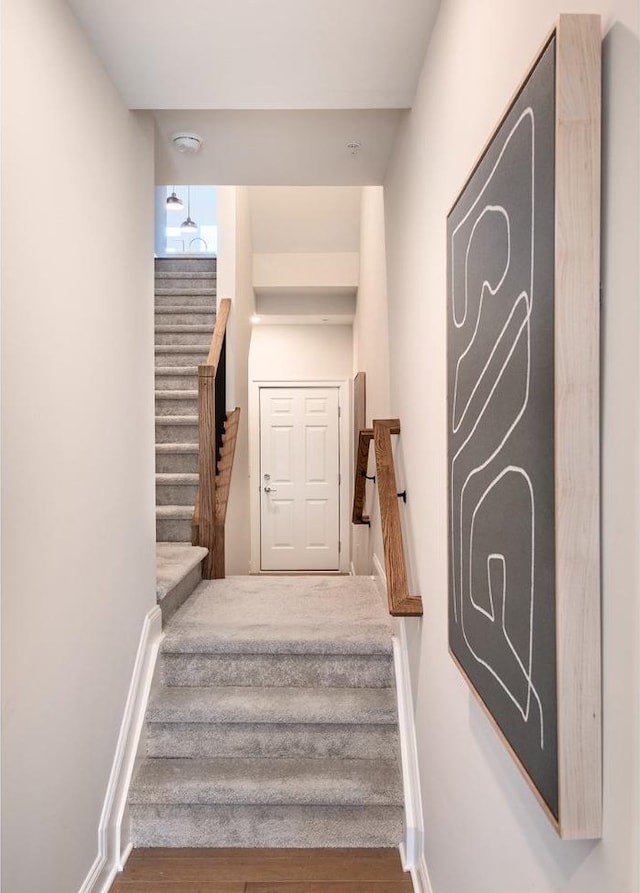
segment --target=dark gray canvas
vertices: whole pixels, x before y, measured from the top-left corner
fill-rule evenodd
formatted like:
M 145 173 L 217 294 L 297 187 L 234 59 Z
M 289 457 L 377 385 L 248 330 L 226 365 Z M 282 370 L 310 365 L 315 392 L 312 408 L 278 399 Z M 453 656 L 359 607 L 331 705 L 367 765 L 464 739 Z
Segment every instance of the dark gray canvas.
M 499 128 L 448 216 L 448 304 L 449 641 L 451 650 L 554 815 L 558 816 L 557 722 L 555 634 L 554 481 L 554 255 L 555 43 L 552 39 Z

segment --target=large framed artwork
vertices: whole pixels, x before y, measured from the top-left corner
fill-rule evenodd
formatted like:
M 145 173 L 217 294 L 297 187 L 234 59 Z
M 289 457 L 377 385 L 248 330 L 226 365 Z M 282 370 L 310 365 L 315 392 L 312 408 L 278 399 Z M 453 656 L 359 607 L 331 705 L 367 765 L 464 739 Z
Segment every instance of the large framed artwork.
M 447 218 L 447 272 L 449 580 L 449 651 L 558 833 L 565 838 L 593 838 L 601 835 L 601 692 L 599 509 L 599 237 L 600 177 L 600 21 L 598 16 L 562 15 L 477 162 Z

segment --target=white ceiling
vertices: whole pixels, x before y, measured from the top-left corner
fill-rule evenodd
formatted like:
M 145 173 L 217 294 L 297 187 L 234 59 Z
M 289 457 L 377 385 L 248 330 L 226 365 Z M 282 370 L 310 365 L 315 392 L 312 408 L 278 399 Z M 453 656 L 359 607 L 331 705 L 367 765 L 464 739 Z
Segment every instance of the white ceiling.
M 68 0 L 129 107 L 143 109 L 372 109 L 410 107 L 439 0 L 225 0 L 190 0 L 182 5 L 174 0 Z
M 399 110 L 267 111 L 162 111 L 154 112 L 157 128 L 156 153 L 156 184 L 272 185 L 311 186 L 352 186 L 382 183 L 399 123 L 407 113 Z M 180 154 L 171 143 L 171 133 L 192 129 L 203 137 L 203 146 L 196 156 Z M 345 144 L 356 138 L 363 144 L 356 156 L 352 156 Z

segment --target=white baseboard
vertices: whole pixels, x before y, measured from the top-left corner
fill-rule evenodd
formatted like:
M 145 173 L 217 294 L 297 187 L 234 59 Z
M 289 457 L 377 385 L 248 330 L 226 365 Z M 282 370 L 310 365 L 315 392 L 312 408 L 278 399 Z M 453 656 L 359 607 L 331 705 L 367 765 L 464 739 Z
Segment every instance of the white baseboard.
M 162 622 L 160 609 L 156 605 L 145 617 L 117 744 L 98 830 L 98 855 L 88 875 L 80 888 L 79 893 L 107 893 L 116 875 L 123 867 L 131 848 L 129 842 L 122 840 L 122 826 L 128 792 L 143 724 L 158 652 L 162 636 Z
M 410 869 L 411 876 L 414 890 L 414 893 L 433 893 L 433 888 L 430 879 L 424 855 L 422 854 L 416 866 Z
M 413 701 L 407 648 L 405 619 L 394 619 L 393 649 L 398 708 L 398 716 L 404 795 L 405 819 L 405 839 L 400 848 L 400 852 L 403 868 L 414 875 L 419 869 L 420 860 L 423 859 L 423 820 L 417 746 L 415 731 Z M 380 560 L 375 553 L 373 557 L 374 578 L 381 595 L 387 604 L 386 575 Z M 430 887 L 424 889 L 430 891 Z

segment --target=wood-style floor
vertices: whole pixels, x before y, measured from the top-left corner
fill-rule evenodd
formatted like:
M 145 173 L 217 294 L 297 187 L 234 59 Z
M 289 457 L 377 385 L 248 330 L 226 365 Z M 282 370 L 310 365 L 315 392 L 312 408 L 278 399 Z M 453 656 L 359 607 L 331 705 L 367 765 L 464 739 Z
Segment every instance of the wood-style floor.
M 414 893 L 410 877 L 402 871 L 398 851 L 391 849 L 137 849 L 132 852 L 122 874 L 118 876 L 111 888 L 111 893 Z

